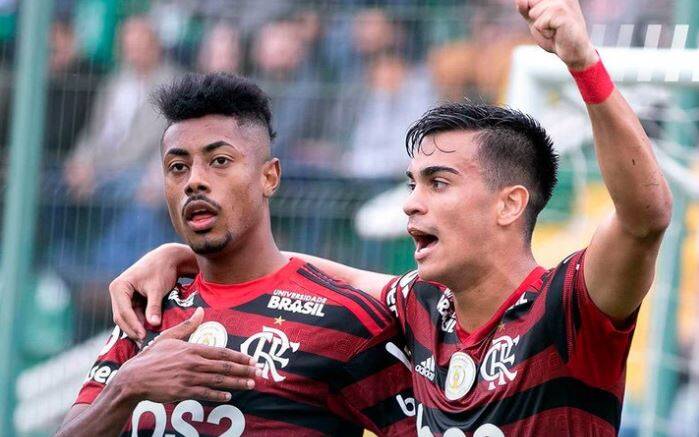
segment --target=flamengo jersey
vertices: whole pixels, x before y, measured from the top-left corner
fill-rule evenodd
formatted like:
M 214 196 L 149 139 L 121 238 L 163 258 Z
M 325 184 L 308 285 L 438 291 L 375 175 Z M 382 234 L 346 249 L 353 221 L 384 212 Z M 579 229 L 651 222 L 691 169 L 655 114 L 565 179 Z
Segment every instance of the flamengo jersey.
M 163 302 L 163 330 L 188 318 L 200 306 L 205 309 L 204 321 L 189 341 L 238 350 L 256 358 L 263 372 L 252 391 L 232 391 L 232 399 L 227 403 L 214 403 L 191 400 L 165 405 L 149 401 L 140 402 L 122 431 L 122 435 L 166 436 L 171 435 L 208 436 L 271 435 L 278 436 L 361 435 L 365 427 L 380 435 L 414 434 L 414 417 L 408 417 L 404 400 L 412 398 L 410 373 L 403 363 L 393 357 L 388 351 L 399 347 L 399 329 L 390 313 L 377 301 L 366 294 L 330 279 L 314 267 L 294 258 L 286 266 L 272 275 L 243 284 L 227 286 L 205 282 L 199 275 L 190 286 L 177 286 Z M 76 403 L 92 403 L 122 364 L 139 353 L 137 345 L 120 332 L 118 326 L 101 352 L 78 396 Z M 156 333 L 148 326 L 151 339 Z
M 435 284 L 421 281 L 414 272 L 393 280 L 384 288 L 384 299 L 400 320 L 412 361 L 418 436 L 466 436 L 485 437 L 520 436 L 614 436 L 618 433 L 625 380 L 625 365 L 635 324 L 635 314 L 623 328 L 618 328 L 598 309 L 589 296 L 583 278 L 584 250 L 569 257 L 552 270 L 535 269 L 486 324 L 474 332 L 466 334 L 456 322 L 451 291 Z

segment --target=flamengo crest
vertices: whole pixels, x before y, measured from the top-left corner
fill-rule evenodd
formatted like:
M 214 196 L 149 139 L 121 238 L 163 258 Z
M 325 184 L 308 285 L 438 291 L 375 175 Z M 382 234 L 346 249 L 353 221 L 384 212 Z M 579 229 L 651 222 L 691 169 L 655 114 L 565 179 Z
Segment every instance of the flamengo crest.
M 258 363 L 258 367 L 262 369 L 262 377 L 266 379 L 270 379 L 270 375 L 275 382 L 282 382 L 286 377 L 279 374 L 276 367 L 283 368 L 287 366 L 289 362 L 289 358 L 283 357 L 290 348 L 292 354 L 297 351 L 300 345 L 298 342 L 290 342 L 286 334 L 280 330 L 263 326 L 263 331 L 250 337 L 241 344 L 241 352 L 255 358 Z
M 504 335 L 493 340 L 492 344 L 485 356 L 480 368 L 481 376 L 489 383 L 488 390 L 494 390 L 496 386 L 494 381 L 497 381 L 497 385 L 501 386 L 514 379 L 517 375 L 517 371 L 511 371 L 510 367 L 514 365 L 515 354 L 514 348 L 519 342 L 519 336 L 512 338 L 508 335 Z

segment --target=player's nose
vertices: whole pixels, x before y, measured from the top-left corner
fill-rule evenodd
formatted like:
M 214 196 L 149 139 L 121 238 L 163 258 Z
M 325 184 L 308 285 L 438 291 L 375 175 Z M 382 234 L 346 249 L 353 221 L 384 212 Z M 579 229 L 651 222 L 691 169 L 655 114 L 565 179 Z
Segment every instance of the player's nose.
M 185 187 L 185 194 L 190 195 L 201 192 L 210 192 L 210 186 L 206 177 L 206 170 L 203 166 L 198 164 L 194 164 L 191 169 L 189 173 L 189 178 Z
M 403 204 L 403 210 L 406 215 L 411 216 L 417 214 L 425 214 L 427 210 L 424 202 L 421 195 L 418 187 L 415 187 L 410 194 Z

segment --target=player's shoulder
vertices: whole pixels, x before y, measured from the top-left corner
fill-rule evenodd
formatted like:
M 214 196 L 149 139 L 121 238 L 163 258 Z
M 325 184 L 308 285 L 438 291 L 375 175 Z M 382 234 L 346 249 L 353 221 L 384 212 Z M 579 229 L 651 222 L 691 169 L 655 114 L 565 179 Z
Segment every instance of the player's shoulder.
M 567 284 L 571 284 L 572 277 L 582 270 L 586 249 L 581 249 L 569 254 L 565 257 L 556 265 L 545 272 L 542 279 L 545 285 L 545 288 L 562 288 Z
M 310 263 L 304 263 L 297 269 L 295 280 L 300 283 L 304 290 L 327 300 L 328 304 L 345 309 L 352 314 L 374 335 L 392 326 L 394 321 L 386 306 L 369 294 L 331 276 Z M 342 324 L 347 322 L 339 319 Z
M 405 299 L 412 293 L 420 296 L 441 295 L 448 288 L 439 283 L 425 280 L 420 277 L 417 270 L 412 270 L 401 276 L 398 276 L 392 279 L 387 285 L 384 294 L 386 296 L 395 295 L 399 292 Z

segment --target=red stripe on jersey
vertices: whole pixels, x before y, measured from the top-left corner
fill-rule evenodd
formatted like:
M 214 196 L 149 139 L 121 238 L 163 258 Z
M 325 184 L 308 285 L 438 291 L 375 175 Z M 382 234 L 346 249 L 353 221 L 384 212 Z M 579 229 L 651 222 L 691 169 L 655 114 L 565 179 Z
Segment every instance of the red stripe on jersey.
M 328 391 L 328 384 L 324 382 L 285 372 L 283 370 L 278 372 L 285 378 L 282 384 L 276 383 L 272 381 L 260 378 L 256 379 L 256 391 L 276 395 L 292 401 L 322 407 L 324 407 L 325 396 Z
M 617 435 L 615 428 L 607 422 L 578 409 L 565 407 L 561 407 L 540 412 L 536 416 L 536 421 L 529 418 L 499 427 L 505 436 L 580 436 L 613 437 Z
M 283 326 L 290 340 L 300 343 L 299 350 L 335 360 L 346 360 L 349 355 L 356 350 L 357 345 L 363 345 L 367 340 L 341 331 L 287 320 L 283 320 Z M 212 309 L 206 311 L 204 321 L 217 321 L 225 326 L 234 326 L 236 336 L 249 337 L 260 332 L 262 326 L 273 328 L 279 328 L 269 317 L 250 313 L 241 312 L 234 309 L 218 310 Z M 327 347 L 318 347 L 327 341 Z M 192 313 L 193 309 L 187 312 Z

